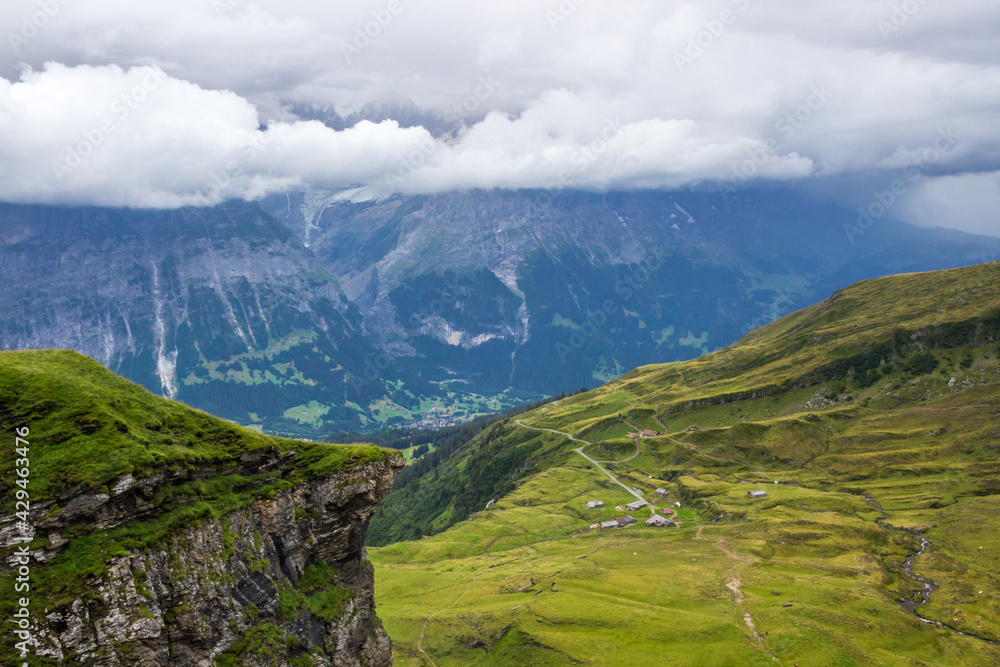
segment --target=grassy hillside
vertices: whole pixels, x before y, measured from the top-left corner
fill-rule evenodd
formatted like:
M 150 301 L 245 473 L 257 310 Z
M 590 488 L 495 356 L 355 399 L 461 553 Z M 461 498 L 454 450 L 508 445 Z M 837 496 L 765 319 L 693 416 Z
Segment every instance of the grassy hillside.
M 95 361 L 71 351 L 42 351 L 34 352 L 0 352 L 0 490 L 4 515 L 15 512 L 15 462 L 25 454 L 15 452 L 15 430 L 28 428 L 28 485 L 34 525 L 65 511 L 69 500 L 79 496 L 114 495 L 116 484 L 129 475 L 137 484 L 158 475 L 164 479 L 152 487 L 151 508 L 143 511 L 143 518 L 98 531 L 88 521 L 76 521 L 59 532 L 70 543 L 50 562 L 32 567 L 34 597 L 53 605 L 85 591 L 85 580 L 103 572 L 108 561 L 126 550 L 152 545 L 172 533 L 209 516 L 219 516 L 261 498 L 271 497 L 303 480 L 324 476 L 357 462 L 382 460 L 392 453 L 370 445 L 335 445 L 294 441 L 261 435 L 177 403 L 163 399 L 111 373 Z M 39 528 L 29 548 L 42 549 L 49 545 L 45 529 Z M 11 604 L 12 587 L 5 587 L 2 605 Z M 190 482 L 187 471 L 199 471 Z
M 643 367 L 599 388 L 493 426 L 438 468 L 392 493 L 389 501 L 420 521 L 424 534 L 451 527 L 430 539 L 373 549 L 381 616 L 397 644 L 397 664 L 634 664 L 967 665 L 1000 663 L 1000 550 L 997 515 L 1000 497 L 1000 264 L 937 273 L 899 276 L 860 283 L 748 335 L 734 346 L 689 362 Z M 653 503 L 679 509 L 679 528 L 632 527 L 598 533 L 589 524 L 624 514 L 613 507 L 634 500 L 631 488 Z M 640 428 L 670 433 L 633 442 L 625 435 Z M 583 502 L 602 498 L 607 510 L 587 511 Z M 749 499 L 748 490 L 766 490 L 766 498 Z M 576 448 L 608 470 L 598 470 Z

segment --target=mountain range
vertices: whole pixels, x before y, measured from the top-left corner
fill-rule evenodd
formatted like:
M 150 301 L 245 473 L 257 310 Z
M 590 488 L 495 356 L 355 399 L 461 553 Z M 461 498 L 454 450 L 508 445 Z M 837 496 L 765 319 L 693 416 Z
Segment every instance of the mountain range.
M 716 193 L 475 192 L 413 197 L 356 190 L 275 195 L 256 203 L 232 202 L 217 207 L 152 210 L 0 205 L 0 348 L 62 348 L 78 350 L 153 391 L 270 433 L 315 437 L 330 432 L 409 425 L 440 426 L 544 396 L 596 385 L 644 363 L 693 358 L 731 343 L 745 333 L 853 281 L 889 273 L 961 266 L 997 256 L 1000 240 L 937 229 L 917 229 L 886 218 L 853 240 L 843 230 L 857 214 L 780 191 L 750 190 L 723 197 Z
M 1000 547 L 993 525 L 1000 493 L 1000 300 L 1000 262 L 953 270 L 893 276 L 861 282 L 745 335 L 735 344 L 692 360 L 641 366 L 606 384 L 448 431 L 399 453 L 367 445 L 333 445 L 264 436 L 153 395 L 73 351 L 0 352 L 0 432 L 8 446 L 0 540 L 6 561 L 30 562 L 32 599 L 0 596 L 4 614 L 33 613 L 34 664 L 61 664 L 69 660 L 107 664 L 305 665 L 324 660 L 333 664 L 660 664 L 665 659 L 680 665 L 774 664 L 980 665 L 1000 660 L 1000 616 L 995 568 Z M 19 489 L 30 503 L 19 515 L 13 505 Z M 16 633 L 6 634 L 8 651 L 15 651 Z

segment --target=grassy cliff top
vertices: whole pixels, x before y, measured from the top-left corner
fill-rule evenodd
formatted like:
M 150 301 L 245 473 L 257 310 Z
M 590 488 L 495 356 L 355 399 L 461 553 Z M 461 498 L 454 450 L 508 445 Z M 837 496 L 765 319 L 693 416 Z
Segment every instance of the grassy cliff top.
M 305 442 L 266 436 L 153 394 L 113 374 L 96 361 L 71 351 L 0 352 L 0 493 L 4 512 L 14 512 L 15 465 L 24 452 L 16 452 L 16 430 L 29 427 L 29 484 L 32 524 L 49 521 L 69 543 L 50 561 L 33 569 L 33 595 L 53 607 L 89 593 L 85 582 L 104 575 L 110 559 L 165 544 L 167 539 L 201 522 L 220 517 L 260 499 L 272 498 L 300 483 L 325 477 L 356 464 L 386 460 L 396 452 L 365 444 L 347 445 Z M 139 484 L 148 479 L 144 502 L 150 503 L 142 517 L 113 517 L 107 527 L 99 526 L 92 515 L 65 512 L 75 497 L 103 494 L 106 503 L 128 474 Z M 29 546 L 33 551 L 46 548 L 50 529 L 37 529 Z M 12 587 L 0 599 L 0 612 L 12 610 Z
M 14 428 L 29 427 L 31 488 L 33 502 L 107 486 L 125 473 L 140 479 L 160 472 L 229 461 L 256 450 L 289 456 L 297 480 L 321 476 L 355 463 L 382 460 L 393 453 L 370 445 L 333 445 L 290 440 L 263 435 L 156 395 L 114 374 L 95 361 L 72 351 L 38 351 L 0 352 L 0 430 L 4 438 L 0 468 L 4 488 L 12 483 Z

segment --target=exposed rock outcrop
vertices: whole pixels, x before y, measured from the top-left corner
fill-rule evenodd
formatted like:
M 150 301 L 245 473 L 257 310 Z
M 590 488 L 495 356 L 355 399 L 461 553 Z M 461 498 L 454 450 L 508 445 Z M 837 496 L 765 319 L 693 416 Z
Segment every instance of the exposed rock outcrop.
M 113 667 L 151 666 L 206 667 L 214 665 L 268 666 L 277 665 L 383 666 L 392 664 L 391 643 L 375 613 L 373 571 L 363 545 L 369 519 L 404 463 L 396 454 L 386 460 L 350 467 L 322 480 L 301 483 L 284 492 L 218 518 L 209 518 L 176 533 L 153 549 L 113 558 L 105 574 L 86 583 L 93 594 L 58 608 L 48 609 L 36 628 L 36 655 L 67 664 L 77 663 Z M 70 500 L 62 505 L 99 515 L 110 499 L 89 497 Z

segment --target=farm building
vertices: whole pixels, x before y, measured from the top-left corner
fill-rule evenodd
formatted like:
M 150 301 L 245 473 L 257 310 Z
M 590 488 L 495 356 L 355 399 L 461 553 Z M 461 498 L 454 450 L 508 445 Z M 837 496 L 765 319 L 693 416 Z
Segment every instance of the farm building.
M 751 498 L 761 498 L 766 497 L 767 494 L 766 491 L 761 490 L 749 491 L 746 497 Z
M 657 431 L 652 430 L 648 429 L 640 431 L 640 437 L 646 438 L 658 436 L 661 434 Z
M 626 507 L 628 510 L 633 511 L 640 509 L 648 505 L 646 501 L 642 500 L 638 500 L 634 502 L 627 504 Z
M 624 516 L 608 521 L 602 522 L 596 525 L 602 530 L 605 529 L 624 527 L 638 522 L 631 516 Z
M 603 501 L 598 500 L 596 501 L 590 501 L 585 504 L 586 509 L 597 509 L 605 507 Z
M 659 515 L 654 515 L 644 523 L 649 526 L 658 526 L 662 527 L 667 526 L 674 526 L 678 525 L 671 520 L 663 516 Z
M 658 496 L 665 497 L 669 494 L 668 493 L 665 489 L 659 488 L 654 492 Z

